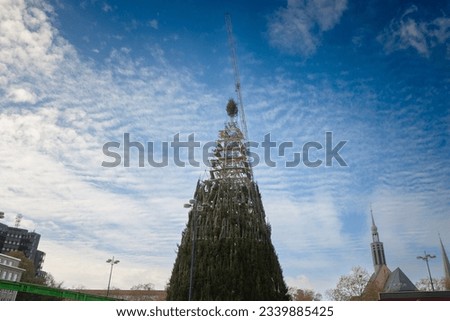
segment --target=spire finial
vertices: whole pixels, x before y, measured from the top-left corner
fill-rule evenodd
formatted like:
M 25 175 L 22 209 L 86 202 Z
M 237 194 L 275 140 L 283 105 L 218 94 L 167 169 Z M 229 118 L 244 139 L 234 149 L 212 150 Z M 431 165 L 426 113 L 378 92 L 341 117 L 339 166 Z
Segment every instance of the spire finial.
M 372 226 L 371 228 L 373 232 L 377 231 L 377 227 L 375 223 L 373 213 L 372 206 L 370 206 L 371 218 L 372 222 Z

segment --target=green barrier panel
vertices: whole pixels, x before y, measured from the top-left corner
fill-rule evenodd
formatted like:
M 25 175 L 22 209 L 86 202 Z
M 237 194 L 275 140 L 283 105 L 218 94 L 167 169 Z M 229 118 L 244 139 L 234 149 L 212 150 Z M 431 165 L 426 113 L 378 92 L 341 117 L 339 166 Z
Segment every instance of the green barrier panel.
M 0 280 L 0 289 L 12 290 L 13 291 L 23 292 L 41 295 L 44 295 L 72 300 L 83 301 L 116 301 L 117 299 L 106 297 L 88 294 L 83 293 L 69 290 L 56 288 L 51 288 L 46 286 L 33 284 Z

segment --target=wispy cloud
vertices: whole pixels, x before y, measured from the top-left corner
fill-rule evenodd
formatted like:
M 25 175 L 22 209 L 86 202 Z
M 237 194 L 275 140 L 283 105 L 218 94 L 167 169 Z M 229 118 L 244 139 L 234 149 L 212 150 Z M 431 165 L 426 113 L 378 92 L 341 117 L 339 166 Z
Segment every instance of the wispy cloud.
M 292 141 L 299 151 L 303 143 L 310 141 L 323 142 L 326 129 L 332 131 L 336 140 L 349 140 L 341 153 L 350 166 L 312 169 L 302 166 L 295 168 L 268 168 L 263 166 L 255 168 L 255 175 L 259 183 L 267 214 L 273 226 L 273 236 L 276 248 L 280 251 L 280 259 L 292 281 L 306 286 L 311 283 L 323 291 L 338 280 L 339 274 L 346 274 L 352 266 L 361 265 L 372 272 L 369 203 L 373 208 L 392 268 L 399 266 L 414 280 L 418 279 L 422 272 L 420 263 L 416 265 L 414 251 L 419 244 L 437 245 L 436 236 L 439 225 L 448 227 L 450 223 L 446 217 L 446 194 L 450 189 L 445 183 L 450 175 L 444 154 L 449 151 L 444 137 L 448 137 L 448 109 L 437 107 L 440 98 L 432 97 L 424 99 L 432 89 L 423 87 L 423 93 L 404 86 L 394 87 L 395 95 L 376 91 L 364 84 L 371 81 L 367 79 L 353 79 L 351 83 L 342 79 L 339 89 L 334 88 L 322 75 L 319 81 L 309 81 L 307 77 L 294 81 L 288 72 L 279 72 L 269 79 L 258 78 L 254 83 L 248 79 L 246 85 L 247 117 L 252 138 L 261 137 L 269 131 L 277 141 Z M 326 269 L 331 262 L 345 262 L 326 279 L 311 277 Z M 264 118 L 265 128 L 251 126 L 251 121 L 256 117 Z M 443 118 L 430 116 L 437 109 L 442 111 Z M 386 105 L 384 95 L 390 94 L 391 105 Z
M 288 0 L 286 7 L 279 8 L 269 19 L 268 24 L 268 32 L 269 40 L 272 45 L 292 54 L 300 54 L 306 56 L 313 54 L 316 50 L 320 43 L 322 33 L 331 29 L 339 22 L 343 13 L 347 7 L 347 0 L 326 0 L 314 1 Z
M 105 12 L 111 12 L 113 10 L 112 6 L 105 2 L 104 2 L 102 6 L 102 10 Z
M 415 50 L 422 56 L 429 57 L 433 49 L 438 46 L 443 45 L 447 46 L 447 52 L 449 47 L 448 41 L 450 38 L 450 18 L 444 16 L 436 18 L 431 21 L 420 21 L 413 16 L 419 10 L 417 6 L 412 5 L 398 18 L 392 19 L 389 25 L 378 35 L 377 40 L 382 43 L 386 52 L 391 53 L 395 51 L 411 48 Z
M 113 254 L 121 257 L 123 267 L 128 260 L 141 264 L 135 268 L 161 289 L 168 278 L 175 255 L 176 244 L 186 220 L 182 204 L 191 197 L 199 169 L 175 168 L 170 171 L 147 168 L 117 168 L 113 170 L 100 167 L 103 160 L 102 145 L 110 140 L 121 141 L 124 132 L 130 132 L 135 139 L 141 141 L 165 141 L 178 132 L 190 132 L 203 133 L 195 112 L 218 102 L 211 95 L 198 93 L 203 87 L 194 81 L 188 70 L 178 70 L 168 64 L 162 51 L 157 54 L 158 65 L 131 59 L 128 48 L 113 50 L 102 68 L 81 61 L 74 48 L 63 39 L 51 23 L 52 8 L 41 2 L 10 1 L 2 10 L 2 25 L 0 37 L 5 45 L 0 50 L 1 71 L 0 78 L 3 83 L 4 98 L 0 103 L 0 134 L 3 138 L 0 144 L 1 182 L 2 208 L 10 221 L 14 213 L 23 213 L 26 218 L 23 227 L 36 230 L 43 235 L 41 249 L 47 253 L 46 269 L 69 286 L 84 283 L 88 286 L 100 287 L 98 274 L 87 276 L 83 282 L 83 275 L 70 269 L 66 262 L 77 262 L 82 266 L 94 264 Z M 128 286 L 130 274 L 123 274 L 123 281 L 118 274 L 116 286 Z M 144 258 L 132 257 L 131 253 L 146 253 Z
M 12 102 L 17 103 L 28 103 L 32 104 L 36 103 L 37 99 L 36 95 L 31 91 L 28 90 L 24 88 L 19 88 L 15 87 L 17 88 L 9 88 L 7 94 L 7 98 L 11 100 Z
M 156 30 L 158 30 L 159 26 L 159 23 L 157 19 L 153 19 L 149 21 L 148 24 L 150 27 Z

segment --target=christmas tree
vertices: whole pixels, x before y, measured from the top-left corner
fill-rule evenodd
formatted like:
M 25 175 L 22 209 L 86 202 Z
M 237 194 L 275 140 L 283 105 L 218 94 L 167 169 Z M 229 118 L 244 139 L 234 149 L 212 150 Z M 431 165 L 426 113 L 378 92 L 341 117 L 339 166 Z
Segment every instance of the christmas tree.
M 287 289 L 276 253 L 271 241 L 271 226 L 266 222 L 265 214 L 258 186 L 254 180 L 244 136 L 235 120 L 239 109 L 231 98 L 226 107 L 229 118 L 224 129 L 220 131 L 213 157 L 210 161 L 209 178 L 198 181 L 194 196 L 189 205 L 190 209 L 188 223 L 182 234 L 181 243 L 178 248 L 177 256 L 167 290 L 167 300 L 288 300 Z

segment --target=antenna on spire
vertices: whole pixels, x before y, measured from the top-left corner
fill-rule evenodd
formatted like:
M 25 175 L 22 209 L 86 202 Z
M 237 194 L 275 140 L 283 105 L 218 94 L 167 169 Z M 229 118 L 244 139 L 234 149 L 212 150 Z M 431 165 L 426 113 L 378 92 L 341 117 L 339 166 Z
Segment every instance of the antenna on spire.
M 247 142 L 249 138 L 248 139 L 248 134 L 245 116 L 245 114 L 240 87 L 240 80 L 239 71 L 237 63 L 237 59 L 235 43 L 233 35 L 231 17 L 232 16 L 228 13 L 225 14 L 225 19 L 228 37 L 228 42 L 230 49 L 231 60 L 234 74 L 235 82 L 235 90 L 237 95 L 238 101 L 238 106 L 240 114 L 241 126 L 244 136 L 244 141 Z
M 374 219 L 372 207 L 372 204 L 370 204 L 370 210 L 372 223 L 372 227 L 376 227 L 376 225 Z

